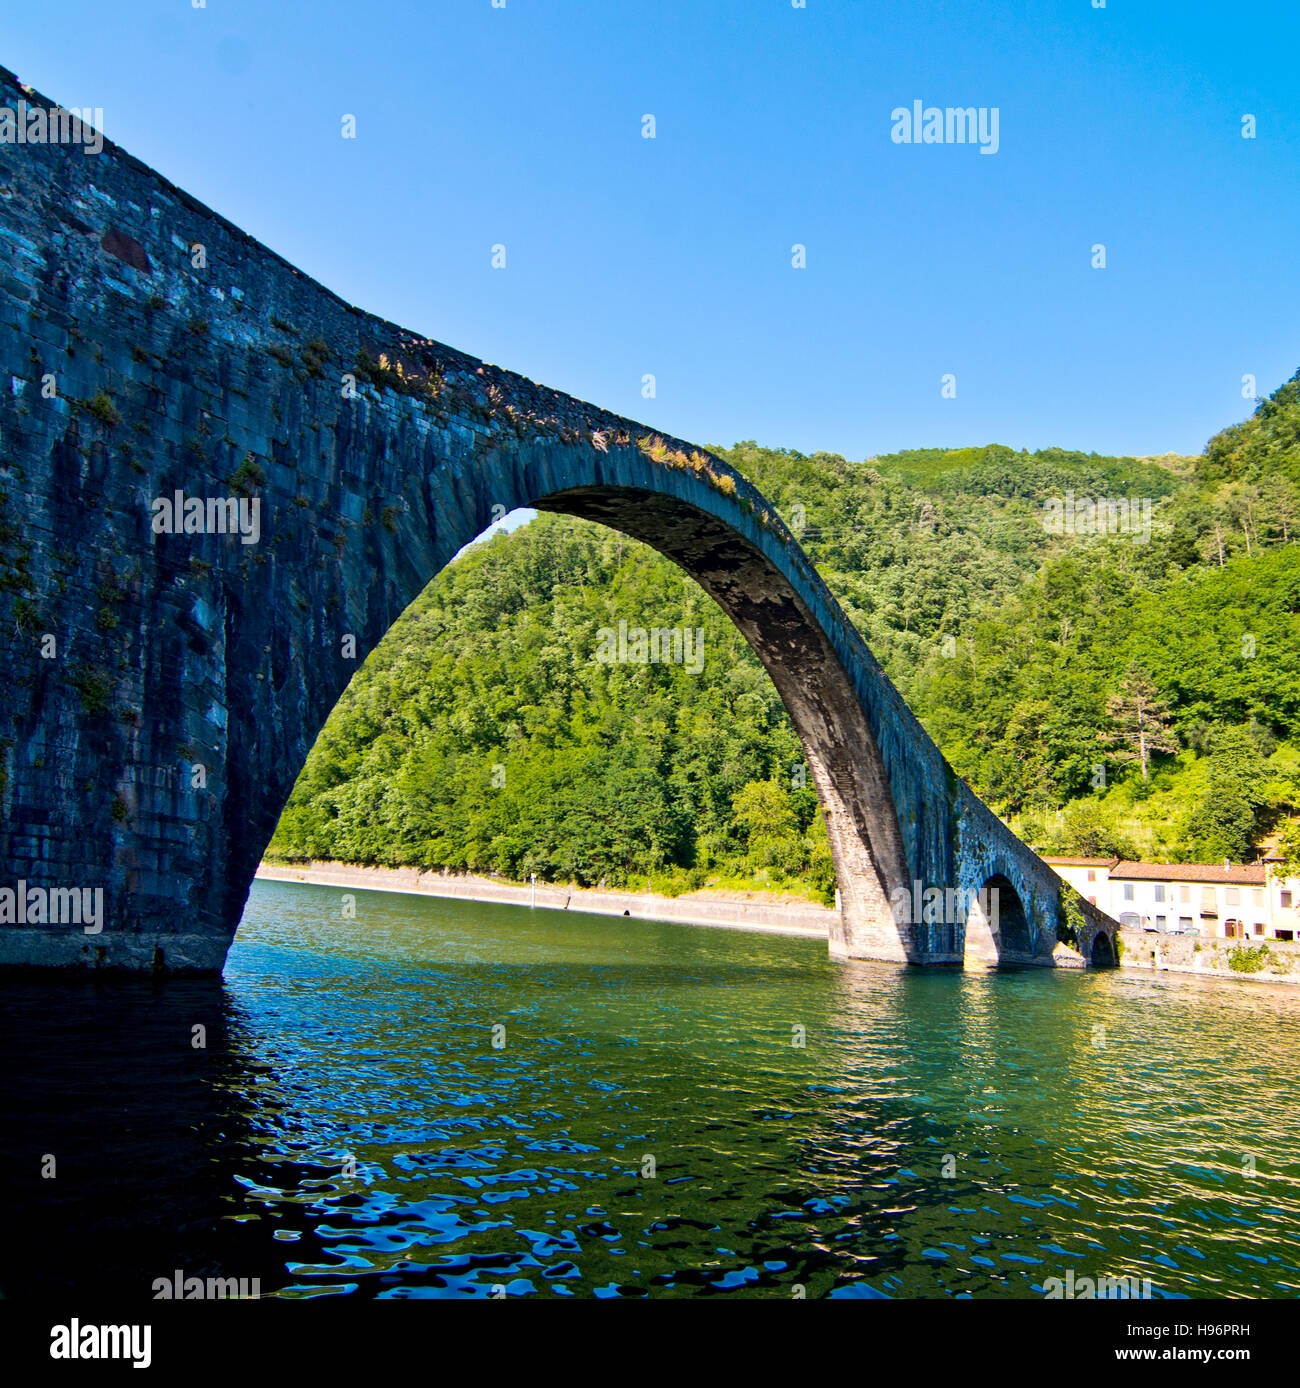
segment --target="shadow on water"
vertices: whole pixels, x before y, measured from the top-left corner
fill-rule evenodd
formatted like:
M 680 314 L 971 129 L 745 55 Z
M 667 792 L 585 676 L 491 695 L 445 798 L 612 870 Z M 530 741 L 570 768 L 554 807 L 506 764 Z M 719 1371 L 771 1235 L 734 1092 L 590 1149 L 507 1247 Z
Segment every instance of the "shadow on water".
M 8 1059 L 0 1098 L 0 1178 L 7 1196 L 0 1287 L 5 1298 L 64 1297 L 72 1291 L 134 1299 L 152 1297 L 152 1281 L 181 1269 L 189 1276 L 261 1275 L 264 1288 L 285 1281 L 284 1265 L 261 1233 L 232 1217 L 241 1213 L 233 1172 L 258 1178 L 257 1111 L 272 1077 L 248 1045 L 248 1023 L 220 980 L 129 981 L 63 980 L 50 984 L 7 978 L 0 1015 L 0 1054 Z

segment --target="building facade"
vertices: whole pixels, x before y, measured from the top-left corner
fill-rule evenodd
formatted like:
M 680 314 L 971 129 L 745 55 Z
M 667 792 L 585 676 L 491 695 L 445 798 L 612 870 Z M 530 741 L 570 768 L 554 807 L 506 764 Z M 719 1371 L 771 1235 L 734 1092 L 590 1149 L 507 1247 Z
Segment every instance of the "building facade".
M 1279 875 L 1276 857 L 1257 864 L 1163 864 L 1125 861 L 1114 858 L 1048 857 L 1044 860 L 1085 898 L 1129 928 L 1232 939 L 1293 941 L 1300 938 L 1300 879 Z

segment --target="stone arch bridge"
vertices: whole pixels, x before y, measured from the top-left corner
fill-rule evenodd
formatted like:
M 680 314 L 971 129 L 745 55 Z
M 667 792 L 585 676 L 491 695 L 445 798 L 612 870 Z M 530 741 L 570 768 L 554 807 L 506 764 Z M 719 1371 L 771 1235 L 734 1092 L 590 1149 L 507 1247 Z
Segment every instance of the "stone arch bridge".
M 504 509 L 539 506 L 611 525 L 675 560 L 722 606 L 764 663 L 799 732 L 828 828 L 843 904 L 829 945 L 836 956 L 918 963 L 1051 963 L 1059 922 L 1073 920 L 1084 956 L 1104 955 L 1115 925 L 1083 902 L 1067 909 L 1060 879 L 1001 824 L 945 764 L 770 504 L 716 456 L 413 334 L 350 306 L 108 141 L 97 154 L 73 144 L 0 145 L 0 638 L 7 687 L 0 705 L 0 965 L 215 971 L 221 968 L 263 850 L 317 732 L 358 665 L 427 581 Z M 937 888 L 965 898 L 994 886 L 999 910 L 931 923 L 923 892 Z M 0 70 L 0 105 L 52 105 Z

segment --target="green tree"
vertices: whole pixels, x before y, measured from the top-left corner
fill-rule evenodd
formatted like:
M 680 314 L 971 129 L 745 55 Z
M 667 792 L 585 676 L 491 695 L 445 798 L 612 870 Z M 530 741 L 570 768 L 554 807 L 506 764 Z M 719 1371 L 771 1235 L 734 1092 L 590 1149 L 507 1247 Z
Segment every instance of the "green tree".
M 1280 874 L 1286 876 L 1300 876 L 1300 818 L 1288 820 L 1282 827 L 1277 844 L 1280 861 L 1276 866 Z
M 733 819 L 746 838 L 783 837 L 794 827 L 794 817 L 784 785 L 774 780 L 748 782 L 735 798 Z
M 1086 857 L 1114 857 L 1131 860 L 1137 856 L 1135 844 L 1118 829 L 1111 818 L 1096 801 L 1086 800 L 1072 803 L 1064 810 L 1062 828 L 1050 846 L 1058 853 Z
M 1107 699 L 1106 712 L 1112 726 L 1099 736 L 1112 748 L 1112 754 L 1118 761 L 1139 762 L 1143 781 L 1148 779 L 1149 757 L 1156 752 L 1172 753 L 1178 749 L 1178 742 L 1171 730 L 1167 703 L 1161 697 L 1146 672 L 1136 665 L 1130 665 L 1118 693 Z
M 1260 824 L 1260 813 L 1265 804 L 1264 783 L 1267 773 L 1264 761 L 1254 740 L 1244 728 L 1221 728 L 1212 736 L 1209 746 L 1208 784 L 1204 797 L 1188 817 L 1184 837 L 1187 850 L 1193 859 L 1205 861 L 1228 860 L 1244 863 L 1252 858 Z
M 776 868 L 783 876 L 799 871 L 804 859 L 804 848 L 797 835 L 797 822 L 785 786 L 778 780 L 748 782 L 736 797 L 734 804 L 733 827 L 744 840 L 747 859 L 752 869 Z

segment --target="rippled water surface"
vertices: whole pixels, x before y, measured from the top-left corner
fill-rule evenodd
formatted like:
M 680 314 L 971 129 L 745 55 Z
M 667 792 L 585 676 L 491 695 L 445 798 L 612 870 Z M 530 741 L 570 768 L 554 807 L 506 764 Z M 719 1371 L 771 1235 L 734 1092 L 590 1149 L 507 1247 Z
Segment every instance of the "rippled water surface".
M 983 977 L 830 963 L 819 940 L 359 892 L 356 919 L 342 919 L 337 889 L 257 883 L 221 983 L 8 985 L 0 1041 L 9 1076 L 2 1096 L 10 1207 L 0 1263 L 6 1297 L 106 1289 L 147 1299 L 154 1279 L 183 1274 L 259 1278 L 262 1295 L 395 1297 L 793 1295 L 1034 1297 L 1049 1277 L 1138 1276 L 1159 1296 L 1294 1296 L 1300 1288 L 1300 1194 L 1294 1098 L 1300 1065 L 1300 996 L 1279 986 L 1037 970 Z

